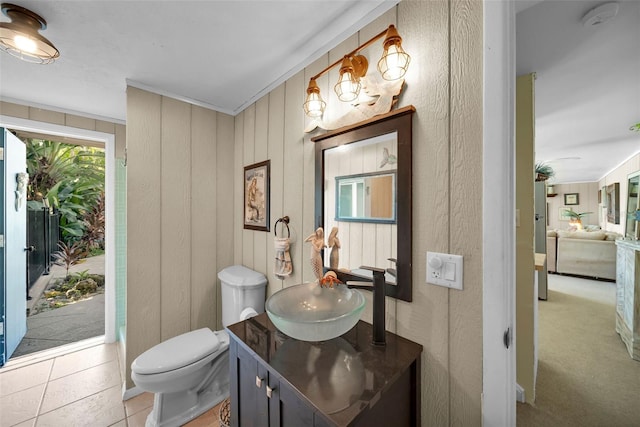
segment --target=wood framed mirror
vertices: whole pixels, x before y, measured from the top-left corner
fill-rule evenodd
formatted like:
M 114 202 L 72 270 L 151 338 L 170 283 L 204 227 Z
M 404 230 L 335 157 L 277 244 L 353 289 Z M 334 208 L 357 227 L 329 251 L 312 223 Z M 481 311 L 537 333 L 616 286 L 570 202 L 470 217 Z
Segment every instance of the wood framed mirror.
M 640 219 L 640 171 L 628 175 L 628 181 L 626 218 L 625 235 L 628 238 L 636 240 L 640 239 L 640 229 L 639 225 Z
M 360 123 L 313 137 L 311 141 L 315 142 L 315 210 L 316 226 L 324 228 L 327 237 L 335 226 L 340 243 L 338 268 L 332 268 L 349 280 L 371 279 L 368 272 L 359 268 L 364 265 L 386 269 L 386 295 L 405 301 L 412 301 L 412 116 L 416 109 L 412 106 L 407 106 Z M 353 203 L 352 212 L 359 212 L 346 219 L 340 215 L 340 201 L 336 194 L 336 187 L 344 177 L 369 177 L 378 175 L 393 176 L 393 186 L 389 192 L 387 184 L 371 185 L 365 180 L 353 179 L 353 190 L 347 193 L 346 203 Z M 376 219 L 382 209 L 371 209 L 374 205 L 392 213 L 387 220 Z M 330 249 L 325 249 L 323 257 L 327 270 L 330 265 Z M 393 206 L 387 207 L 389 197 L 393 202 Z M 342 212 L 350 210 L 343 206 Z

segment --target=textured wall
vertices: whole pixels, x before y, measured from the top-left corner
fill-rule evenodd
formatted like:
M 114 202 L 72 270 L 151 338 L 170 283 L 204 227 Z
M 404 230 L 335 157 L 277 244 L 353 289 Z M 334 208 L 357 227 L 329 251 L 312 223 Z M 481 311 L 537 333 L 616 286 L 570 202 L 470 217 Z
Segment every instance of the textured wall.
M 570 222 L 559 219 L 559 210 L 565 206 L 570 208 L 575 212 L 581 213 L 586 212 L 592 212 L 592 214 L 584 216 L 582 220 L 583 225 L 599 225 L 599 213 L 598 192 L 599 188 L 597 182 L 583 183 L 559 184 L 554 185 L 554 192 L 558 195 L 554 197 L 547 197 L 548 218 L 547 229 L 567 229 Z M 579 193 L 579 204 L 568 206 L 564 205 L 564 195 L 568 193 Z
M 232 209 L 234 194 L 227 188 L 232 181 L 233 135 L 233 117 L 134 88 L 127 88 L 127 306 L 126 345 L 127 388 L 134 386 L 130 379 L 130 363 L 140 354 L 155 344 L 179 334 L 203 327 L 220 328 L 218 271 L 232 264 Z
M 314 148 L 303 128 L 307 122 L 301 107 L 309 78 L 391 24 L 395 23 L 403 39 L 403 47 L 413 57 L 399 106 L 414 105 L 417 111 L 414 116 L 413 139 L 413 283 L 414 301 L 409 303 L 387 300 L 387 329 L 422 344 L 424 348 L 422 370 L 422 409 L 423 425 L 479 425 L 481 421 L 482 364 L 482 169 L 482 3 L 478 1 L 405 1 L 348 39 L 238 115 L 235 121 L 235 177 L 242 177 L 243 166 L 267 159 L 271 159 L 271 223 L 283 215 L 290 215 L 293 242 L 294 275 L 285 281 L 276 280 L 271 273 L 273 256 L 272 234 L 242 229 L 242 203 L 234 204 L 234 260 L 269 275 L 269 293 L 313 277 L 308 262 L 309 247 L 302 242 L 314 229 Z M 464 292 L 425 284 L 425 254 L 427 250 L 464 255 Z M 317 80 L 318 84 L 329 105 L 328 110 L 336 106 L 324 94 L 332 93 L 337 76 L 337 68 Z M 376 42 L 366 53 L 372 71 L 381 49 Z M 237 198 L 242 198 L 242 183 L 236 178 L 233 188 Z M 370 301 L 362 318 L 371 322 Z

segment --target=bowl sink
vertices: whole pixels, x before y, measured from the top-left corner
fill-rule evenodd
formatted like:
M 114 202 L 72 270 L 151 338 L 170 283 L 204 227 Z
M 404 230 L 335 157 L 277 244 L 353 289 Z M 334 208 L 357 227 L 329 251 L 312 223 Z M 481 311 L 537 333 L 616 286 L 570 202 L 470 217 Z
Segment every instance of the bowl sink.
M 326 341 L 344 334 L 356 325 L 362 314 L 365 304 L 365 297 L 357 290 L 348 288 L 344 285 L 337 285 L 333 288 L 322 288 L 316 282 L 296 285 L 285 288 L 275 293 L 267 299 L 265 306 L 266 311 L 270 319 L 277 329 L 291 337 L 303 341 Z

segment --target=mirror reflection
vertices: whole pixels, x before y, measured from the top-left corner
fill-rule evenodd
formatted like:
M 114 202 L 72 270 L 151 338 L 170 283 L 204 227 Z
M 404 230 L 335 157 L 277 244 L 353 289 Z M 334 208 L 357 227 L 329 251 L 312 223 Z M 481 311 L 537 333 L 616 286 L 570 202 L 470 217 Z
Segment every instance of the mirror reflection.
M 406 106 L 369 120 L 312 137 L 311 141 L 315 143 L 315 226 L 324 228 L 327 237 L 323 258 L 324 268 L 335 270 L 342 281 L 372 280 L 371 272 L 360 268 L 364 265 L 386 270 L 386 296 L 412 302 L 412 115 L 415 111 L 414 106 Z M 367 191 L 369 196 L 377 201 L 367 201 Z
M 335 217 L 336 221 L 391 223 L 396 221 L 395 194 L 396 179 L 395 172 L 389 173 L 381 173 L 363 174 L 335 177 L 335 184 L 336 204 Z
M 325 251 L 325 265 L 330 265 L 334 268 L 346 270 L 359 275 L 370 276 L 370 271 L 359 269 L 361 265 L 374 266 L 387 269 L 387 283 L 395 283 L 395 260 L 397 256 L 396 195 L 397 145 L 397 132 L 391 132 L 386 134 L 325 150 L 324 154 L 325 178 L 324 201 L 324 229 L 336 233 L 340 243 L 339 264 L 335 267 L 335 258 L 330 261 L 331 251 Z
M 638 225 L 638 221 L 640 221 L 640 199 L 638 194 L 640 186 L 640 171 L 639 171 L 629 175 L 628 180 L 628 193 L 626 223 L 626 229 L 625 233 L 627 237 L 638 240 L 640 237 L 640 231 Z

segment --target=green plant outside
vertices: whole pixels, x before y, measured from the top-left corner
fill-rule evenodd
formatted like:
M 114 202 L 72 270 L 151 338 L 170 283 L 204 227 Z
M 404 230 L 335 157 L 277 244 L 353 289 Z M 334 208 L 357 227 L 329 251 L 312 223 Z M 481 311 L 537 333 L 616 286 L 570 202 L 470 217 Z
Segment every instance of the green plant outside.
M 60 224 L 63 241 L 68 244 L 82 240 L 90 229 L 87 245 L 91 247 L 103 245 L 96 230 L 101 230 L 104 236 L 104 187 L 105 165 L 104 149 L 72 145 L 47 140 L 29 139 L 25 142 L 27 146 L 27 166 L 30 177 L 27 197 L 29 209 L 40 209 L 44 206 L 43 199 L 47 200 L 49 205 L 58 209 L 61 217 Z M 101 209 L 91 219 L 91 213 L 95 208 L 99 204 Z M 97 222 L 102 220 L 102 226 Z

